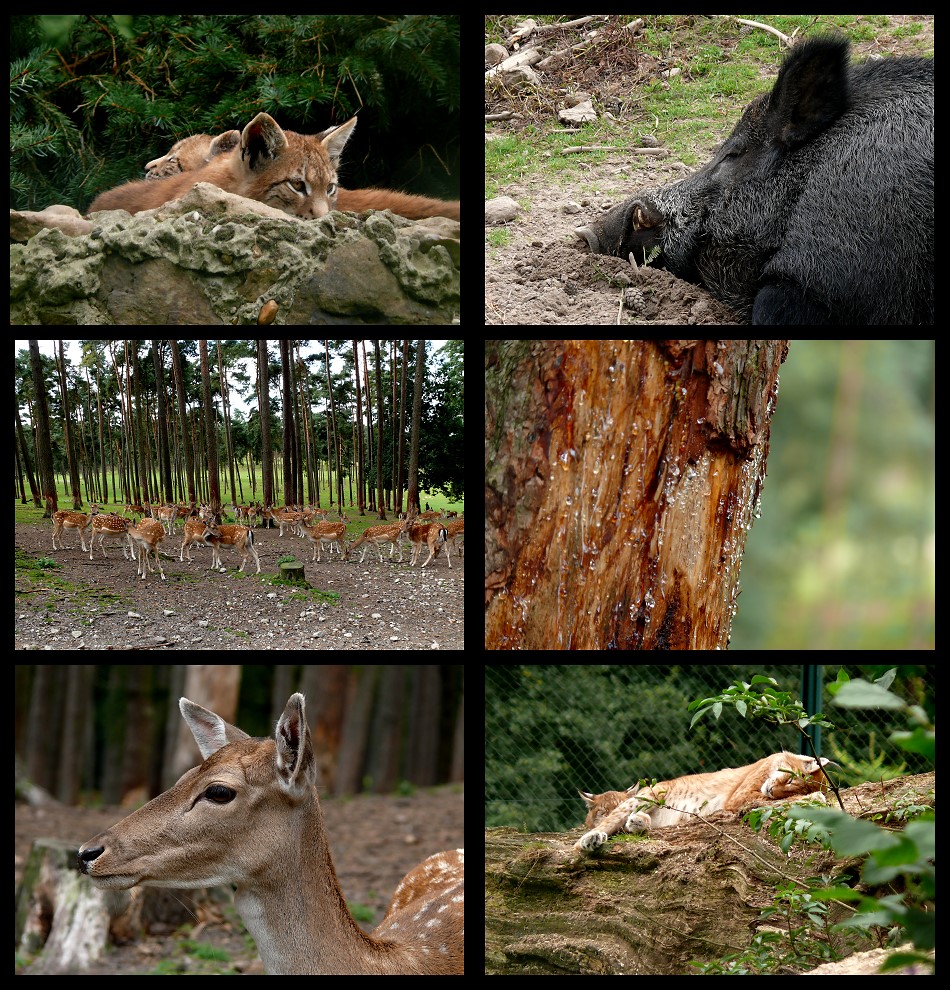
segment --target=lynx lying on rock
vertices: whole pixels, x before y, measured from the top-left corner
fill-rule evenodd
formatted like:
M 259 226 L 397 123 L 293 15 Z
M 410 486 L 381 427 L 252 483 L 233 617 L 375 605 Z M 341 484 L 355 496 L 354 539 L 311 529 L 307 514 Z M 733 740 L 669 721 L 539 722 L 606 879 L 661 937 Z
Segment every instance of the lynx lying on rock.
M 305 136 L 283 131 L 270 115 L 259 113 L 243 130 L 240 143 L 216 155 L 196 169 L 156 181 L 145 180 L 127 183 L 97 196 L 88 211 L 119 210 L 135 213 L 158 207 L 185 194 L 197 182 L 208 182 L 228 192 L 259 201 L 289 214 L 308 219 L 320 218 L 336 207 L 336 165 L 345 144 L 356 123 L 356 117 L 322 136 Z
M 747 766 L 682 777 L 641 788 L 635 784 L 624 792 L 612 791 L 597 795 L 579 791 L 588 808 L 585 826 L 588 830 L 573 847 L 585 852 L 594 850 L 619 831 L 633 832 L 678 824 L 689 819 L 689 812 L 707 813 L 720 810 L 735 811 L 773 801 L 798 798 L 817 792 L 822 798 L 827 782 L 817 762 L 811 757 L 782 752 L 767 757 Z M 823 766 L 831 762 L 826 758 L 820 758 Z M 659 807 L 655 801 L 664 801 Z
M 410 219 L 444 216 L 459 220 L 459 201 L 446 201 L 383 189 L 346 190 L 338 187 L 336 170 L 342 151 L 356 124 L 357 117 L 313 136 L 283 130 L 269 114 L 259 113 L 242 132 L 233 130 L 214 137 L 204 134 L 193 135 L 176 143 L 167 154 L 146 164 L 146 180 L 130 182 L 98 195 L 87 212 L 122 209 L 134 214 L 182 197 L 196 182 L 208 182 L 226 191 L 263 202 L 286 213 L 308 219 L 320 218 L 333 209 L 358 212 L 387 209 Z

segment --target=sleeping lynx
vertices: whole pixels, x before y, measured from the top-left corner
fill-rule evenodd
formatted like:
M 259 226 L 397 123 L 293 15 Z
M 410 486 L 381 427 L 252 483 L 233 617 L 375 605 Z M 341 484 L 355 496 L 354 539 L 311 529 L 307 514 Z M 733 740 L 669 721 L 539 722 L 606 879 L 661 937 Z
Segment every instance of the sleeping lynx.
M 282 130 L 270 116 L 261 112 L 242 132 L 231 130 L 215 137 L 203 134 L 193 135 L 174 144 L 169 153 L 146 164 L 146 180 L 127 183 L 98 196 L 87 211 L 123 209 L 131 213 L 154 208 L 183 195 L 197 182 L 209 182 L 225 190 L 266 203 L 285 212 L 308 219 L 323 217 L 332 209 L 361 212 L 370 209 L 388 209 L 411 220 L 440 215 L 459 220 L 459 203 L 411 195 L 383 189 L 343 190 L 336 185 L 336 167 L 342 151 L 355 126 L 357 117 L 312 136 Z
M 231 130 L 215 137 L 205 134 L 192 135 L 176 142 L 167 155 L 146 164 L 146 179 L 152 180 L 195 170 L 203 166 L 219 155 L 231 150 L 239 145 L 242 133 L 236 130 Z
M 589 830 L 579 839 L 574 848 L 586 852 L 597 848 L 618 831 L 634 832 L 678 824 L 689 819 L 688 812 L 736 811 L 768 801 L 802 797 L 817 792 L 823 800 L 827 783 L 816 761 L 811 757 L 781 752 L 743 767 L 681 777 L 642 788 L 635 784 L 624 792 L 612 791 L 597 795 L 579 791 L 588 808 L 585 828 Z M 820 758 L 823 766 L 831 762 L 826 758 Z M 657 799 L 665 802 L 660 806 L 653 804 Z

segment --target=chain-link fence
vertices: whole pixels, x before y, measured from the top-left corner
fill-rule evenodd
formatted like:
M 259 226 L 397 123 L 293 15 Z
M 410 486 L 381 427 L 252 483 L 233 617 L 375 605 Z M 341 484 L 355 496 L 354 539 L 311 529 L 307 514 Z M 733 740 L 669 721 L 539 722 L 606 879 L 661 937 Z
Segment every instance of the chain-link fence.
M 625 789 L 642 777 L 662 779 L 746 765 L 779 750 L 802 751 L 800 732 L 792 728 L 740 717 L 733 708 L 725 708 L 719 721 L 706 714 L 691 731 L 688 703 L 721 692 L 735 681 L 761 674 L 777 679 L 779 689 L 801 698 L 803 665 L 514 665 L 486 667 L 486 825 L 506 825 L 526 831 L 561 831 L 581 825 L 585 811 L 577 792 Z M 891 710 L 855 710 L 836 707 L 824 691 L 820 709 L 837 728 L 821 730 L 821 754 L 839 763 L 838 779 L 845 785 L 929 770 L 933 767 L 888 743 L 891 732 L 907 728 L 905 714 Z M 890 689 L 910 703 L 922 705 L 933 718 L 934 667 L 906 664 Z M 874 680 L 890 667 L 844 665 L 849 677 Z M 821 667 L 822 684 L 833 683 L 842 664 Z

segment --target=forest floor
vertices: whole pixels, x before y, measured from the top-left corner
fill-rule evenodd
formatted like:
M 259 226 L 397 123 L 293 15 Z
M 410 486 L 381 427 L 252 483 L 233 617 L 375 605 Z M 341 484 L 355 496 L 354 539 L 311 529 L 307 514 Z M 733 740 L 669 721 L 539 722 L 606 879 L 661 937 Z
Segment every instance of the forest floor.
M 335 868 L 347 903 L 364 930 L 370 931 L 381 921 L 397 884 L 406 873 L 432 853 L 464 846 L 463 795 L 460 785 L 450 785 L 405 796 L 361 795 L 347 799 L 321 799 Z M 231 905 L 231 894 L 217 888 L 210 896 L 200 895 L 196 905 L 187 904 L 194 891 L 152 891 L 150 895 L 173 895 L 171 903 L 164 903 L 162 920 L 155 919 L 156 934 L 130 937 L 109 951 L 98 968 L 84 971 L 84 975 L 206 974 L 227 973 L 258 975 L 264 972 L 256 951 Z M 37 837 L 50 837 L 80 845 L 128 814 L 132 808 L 94 809 L 63 806 L 31 807 L 17 802 L 15 813 L 15 880 L 18 887 L 31 844 Z M 185 930 L 173 935 L 159 933 L 179 922 L 170 912 L 176 911 Z M 384 823 L 385 828 L 364 827 L 368 823 Z M 127 896 L 118 892 L 108 892 L 117 899 Z M 212 951 L 220 954 L 215 962 Z
M 179 562 L 181 531 L 166 539 L 161 561 L 167 580 L 150 573 L 144 581 L 137 577 L 135 563 L 123 559 L 121 545 L 109 540 L 104 560 L 97 546 L 94 560 L 82 552 L 76 530 L 64 532 L 66 550 L 52 550 L 52 525 L 16 524 L 15 649 L 129 650 L 134 649 L 249 650 L 306 649 L 333 650 L 463 649 L 463 560 L 456 556 L 450 569 L 443 552 L 425 568 L 409 566 L 409 550 L 404 544 L 402 564 L 384 549 L 382 563 L 372 545 L 362 565 L 358 554 L 311 564 L 312 544 L 292 536 L 279 537 L 276 530 L 255 529 L 255 545 L 263 569 L 258 576 L 250 556 L 241 575 L 239 553 L 230 547 L 220 548 L 227 574 L 210 571 L 211 548 L 192 546 L 193 563 Z M 309 590 L 275 582 L 278 561 L 290 554 L 305 562 Z M 40 559 L 53 559 L 58 566 L 43 568 Z

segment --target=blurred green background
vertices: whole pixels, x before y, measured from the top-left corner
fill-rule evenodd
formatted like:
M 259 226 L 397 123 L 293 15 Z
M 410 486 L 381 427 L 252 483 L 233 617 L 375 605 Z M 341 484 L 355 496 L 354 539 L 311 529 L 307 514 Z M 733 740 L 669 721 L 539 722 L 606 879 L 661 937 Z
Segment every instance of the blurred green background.
M 768 474 L 762 498 L 762 515 L 749 533 L 741 574 L 741 597 L 732 630 L 731 649 L 934 649 L 935 523 L 935 347 L 931 340 L 793 340 L 781 371 L 779 399 L 772 422 Z

